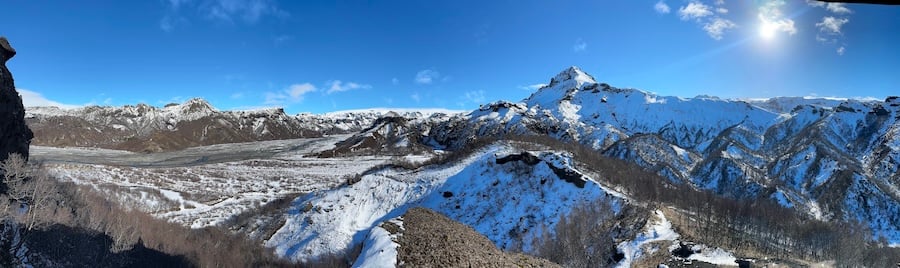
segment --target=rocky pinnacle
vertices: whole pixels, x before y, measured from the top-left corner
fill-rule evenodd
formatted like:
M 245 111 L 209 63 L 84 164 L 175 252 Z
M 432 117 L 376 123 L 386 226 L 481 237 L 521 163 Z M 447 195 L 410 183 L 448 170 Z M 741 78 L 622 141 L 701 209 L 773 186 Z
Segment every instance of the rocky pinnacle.
M 17 54 L 5 37 L 0 37 L 0 161 L 5 160 L 10 153 L 18 153 L 27 158 L 28 156 L 30 142 L 33 137 L 33 134 L 24 121 L 25 109 L 21 98 L 16 90 L 13 78 L 10 72 L 6 66 L 6 62 Z

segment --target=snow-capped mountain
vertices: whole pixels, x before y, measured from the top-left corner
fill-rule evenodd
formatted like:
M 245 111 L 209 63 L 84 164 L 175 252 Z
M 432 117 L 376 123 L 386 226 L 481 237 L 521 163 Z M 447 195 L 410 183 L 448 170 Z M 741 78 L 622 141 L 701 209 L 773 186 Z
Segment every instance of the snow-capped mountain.
M 28 107 L 26 114 L 27 122 L 36 134 L 32 144 L 39 145 L 65 147 L 95 147 L 136 151 L 168 151 L 198 146 L 215 144 L 314 137 L 325 135 L 353 133 L 370 127 L 375 121 L 392 111 L 388 109 L 356 110 L 319 115 L 310 114 L 286 115 L 283 109 L 277 108 L 243 111 L 219 111 L 203 99 L 192 99 L 180 104 L 169 104 L 162 108 L 142 104 L 117 107 L 90 106 L 76 109 L 62 109 L 55 107 Z M 430 116 L 440 116 L 453 111 L 424 110 L 401 110 L 397 116 L 413 118 L 426 118 Z
M 480 137 L 501 137 L 508 134 L 547 136 L 567 142 L 580 143 L 610 156 L 632 162 L 673 181 L 736 199 L 769 199 L 807 213 L 811 217 L 828 221 L 858 220 L 868 225 L 876 235 L 894 244 L 900 243 L 900 100 L 893 96 L 883 101 L 780 97 L 763 100 L 730 100 L 707 96 L 688 98 L 662 96 L 637 89 L 619 88 L 601 82 L 574 66 L 553 77 L 548 84 L 519 102 L 496 101 L 468 113 L 436 113 L 409 111 L 389 114 L 386 110 L 354 111 L 320 115 L 304 114 L 291 116 L 278 109 L 250 111 L 219 111 L 200 99 L 160 108 L 145 105 L 118 107 L 87 107 L 79 109 L 29 108 L 28 122 L 35 131 L 35 144 L 62 146 L 89 146 L 145 151 L 169 150 L 207 144 L 307 137 L 339 133 L 354 133 L 334 148 L 352 152 L 359 149 L 370 153 L 421 146 L 455 150 Z M 401 174 L 388 170 L 366 175 L 359 184 L 302 197 L 298 202 L 311 204 L 312 211 L 297 212 L 268 243 L 283 255 L 300 260 L 348 247 L 365 239 L 365 231 L 382 220 L 399 216 L 408 204 L 425 205 L 473 227 L 503 248 L 508 238 L 454 213 L 442 192 L 458 196 L 479 185 L 467 185 L 447 191 L 442 188 L 472 180 L 460 175 L 475 172 L 514 172 L 491 160 L 492 155 L 483 155 L 441 170 Z M 335 214 L 348 196 L 358 199 L 353 205 L 354 209 L 366 209 L 366 214 Z M 388 196 L 353 193 L 359 187 L 386 189 Z M 325 228 L 323 223 L 336 224 L 341 228 Z M 540 155 L 545 160 L 564 156 Z
M 551 79 L 549 84 L 520 102 L 500 101 L 484 105 L 480 109 L 435 126 L 425 141 L 453 148 L 461 146 L 473 137 L 512 134 L 546 135 L 565 141 L 577 142 L 602 151 L 607 155 L 631 161 L 675 181 L 735 198 L 772 198 L 787 207 L 797 207 L 817 218 L 828 220 L 860 220 L 874 230 L 876 237 L 885 237 L 894 244 L 900 241 L 900 151 L 900 99 L 892 96 L 883 102 L 873 101 L 800 98 L 776 98 L 752 101 L 728 100 L 705 96 L 690 98 L 666 97 L 636 89 L 621 89 L 599 82 L 576 67 L 570 67 Z

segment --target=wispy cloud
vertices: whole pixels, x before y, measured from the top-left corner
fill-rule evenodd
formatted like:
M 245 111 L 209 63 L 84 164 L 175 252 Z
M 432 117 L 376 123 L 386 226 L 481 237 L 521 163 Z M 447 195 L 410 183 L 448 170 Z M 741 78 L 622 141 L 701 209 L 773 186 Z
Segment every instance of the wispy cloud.
M 417 103 L 419 103 L 421 100 L 421 98 L 419 94 L 417 93 L 415 93 L 411 95 L 410 94 L 410 98 L 413 100 Z
M 806 0 L 806 2 L 809 6 L 818 7 L 824 7 L 826 4 L 827 3 L 815 0 Z
M 539 89 L 547 85 L 548 84 L 539 83 L 537 84 L 535 84 L 523 86 L 518 86 L 519 89 L 527 90 L 531 91 Z
M 575 43 L 572 47 L 573 52 L 580 52 L 585 51 L 588 45 L 582 38 L 578 38 Z
M 165 14 L 159 22 L 160 29 L 164 31 L 171 31 L 180 25 L 185 25 L 189 24 L 189 16 L 196 14 L 200 15 L 205 19 L 218 22 L 254 24 L 267 17 L 283 18 L 290 17 L 289 13 L 281 9 L 274 0 L 171 0 L 163 2 L 166 7 Z
M 276 36 L 274 39 L 273 38 L 275 44 L 278 45 L 279 45 L 294 39 L 295 38 L 291 35 L 284 34 Z
M 206 1 L 205 5 L 201 5 L 201 11 L 205 12 L 207 17 L 212 19 L 233 22 L 238 19 L 251 24 L 258 22 L 261 18 L 266 16 L 283 17 L 287 17 L 289 14 L 279 8 L 275 2 L 270 0 L 213 0 Z
M 843 25 L 850 21 L 849 19 L 843 18 L 837 18 L 829 16 L 825 16 L 821 22 L 815 24 L 821 32 L 824 32 L 828 34 L 839 35 L 841 34 L 841 29 Z
M 825 6 L 827 10 L 837 14 L 848 14 L 853 12 L 850 9 L 846 7 L 844 3 L 829 3 Z
M 465 92 L 460 98 L 462 99 L 458 103 L 459 106 L 466 106 L 467 104 L 471 104 L 478 105 L 483 104 L 486 100 L 483 90 L 479 90 L 475 91 L 471 91 Z
M 709 6 L 697 1 L 691 1 L 687 6 L 683 6 L 679 8 L 678 13 L 682 20 L 687 20 L 694 19 L 698 20 L 704 17 L 708 16 L 713 15 L 712 8 Z
M 244 98 L 245 94 L 242 92 L 237 92 L 230 95 L 230 99 L 240 99 Z
M 707 33 L 711 37 L 716 40 L 721 40 L 724 33 L 727 30 L 737 27 L 737 25 L 731 21 L 723 18 L 716 17 L 704 25 L 703 28 Z
M 666 14 L 670 13 L 670 8 L 663 0 L 659 0 L 654 6 L 654 10 L 658 13 L 662 14 Z
M 187 25 L 189 21 L 183 17 L 176 15 L 166 15 L 160 20 L 159 25 L 160 29 L 166 32 L 170 32 L 180 25 Z
M 841 46 L 836 50 L 837 54 L 842 56 L 845 52 L 845 47 L 843 46 Z
M 264 103 L 267 105 L 282 105 L 299 102 L 303 101 L 305 95 L 309 93 L 317 91 L 317 88 L 313 85 L 309 83 L 305 83 L 301 84 L 294 84 L 290 86 L 282 91 L 278 92 L 265 92 L 265 99 Z
M 369 89 L 373 86 L 366 84 L 360 84 L 353 82 L 347 82 L 345 83 L 340 80 L 329 81 L 329 87 L 325 94 L 330 94 L 338 92 L 342 92 L 351 90 L 360 89 Z
M 48 99 L 38 92 L 20 88 L 16 88 L 16 89 L 22 97 L 22 101 L 25 107 L 51 106 L 67 109 L 82 107 L 83 105 L 66 104 Z
M 177 9 L 183 4 L 189 2 L 189 0 L 168 0 L 169 3 L 173 9 Z
M 392 84 L 395 85 L 399 85 L 400 82 L 398 78 L 392 78 L 391 81 Z
M 440 79 L 441 75 L 440 73 L 432 69 L 426 69 L 418 72 L 415 77 L 415 82 L 418 84 L 431 84 Z

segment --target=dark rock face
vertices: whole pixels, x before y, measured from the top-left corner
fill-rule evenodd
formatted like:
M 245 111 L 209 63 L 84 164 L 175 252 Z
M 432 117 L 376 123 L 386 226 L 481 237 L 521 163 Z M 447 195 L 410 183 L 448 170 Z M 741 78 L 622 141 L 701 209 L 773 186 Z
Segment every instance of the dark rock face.
M 13 77 L 5 65 L 8 60 L 15 56 L 16 52 L 11 46 L 5 37 L 0 37 L 0 161 L 7 159 L 10 153 L 18 153 L 22 155 L 27 159 L 28 155 L 30 142 L 33 137 L 33 134 L 24 121 L 25 111 L 21 98 L 15 88 Z

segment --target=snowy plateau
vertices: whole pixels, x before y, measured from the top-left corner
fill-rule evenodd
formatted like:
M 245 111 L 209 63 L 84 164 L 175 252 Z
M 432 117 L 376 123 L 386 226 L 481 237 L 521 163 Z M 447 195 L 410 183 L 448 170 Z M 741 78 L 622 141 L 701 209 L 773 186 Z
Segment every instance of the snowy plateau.
M 705 96 L 690 98 L 663 96 L 637 89 L 619 88 L 598 81 L 575 66 L 554 76 L 549 83 L 519 102 L 496 101 L 472 111 L 370 109 L 317 115 L 310 114 L 288 115 L 282 110 L 220 111 L 199 98 L 161 108 L 147 106 L 63 108 L 28 107 L 26 118 L 36 137 L 31 146 L 32 161 L 43 162 L 51 177 L 89 187 L 120 205 L 192 228 L 223 226 L 273 250 L 278 257 L 297 262 L 307 262 L 359 248 L 359 258 L 350 261 L 360 267 L 391 267 L 402 264 L 402 230 L 407 228 L 402 217 L 411 207 L 426 207 L 474 229 L 502 250 L 539 254 L 534 241 L 555 236 L 557 223 L 580 206 L 603 203 L 615 217 L 625 217 L 627 206 L 650 208 L 643 219 L 609 245 L 621 256 L 614 263 L 620 267 L 635 266 L 656 254 L 675 251 L 687 239 L 677 226 L 692 214 L 680 208 L 640 200 L 640 195 L 608 179 L 608 173 L 565 149 L 503 137 L 543 137 L 589 149 L 611 159 L 617 159 L 640 167 L 671 185 L 679 185 L 732 200 L 766 200 L 804 215 L 810 220 L 826 222 L 859 222 L 871 231 L 868 240 L 900 245 L 900 98 L 891 97 L 883 101 L 791 97 L 745 100 L 734 100 Z M 713 241 L 695 241 L 694 251 L 683 260 L 737 266 L 738 253 Z M 286 197 L 290 204 L 275 214 L 254 215 L 238 229 L 229 220 Z M 483 136 L 497 139 L 477 148 L 469 148 Z M 384 223 L 400 227 L 400 234 L 387 230 Z M 449 157 L 467 149 L 466 155 Z

